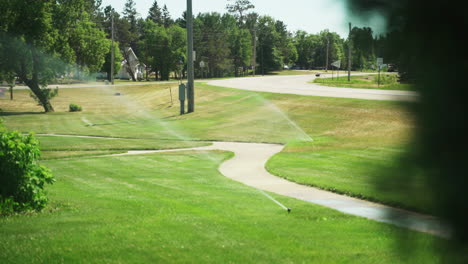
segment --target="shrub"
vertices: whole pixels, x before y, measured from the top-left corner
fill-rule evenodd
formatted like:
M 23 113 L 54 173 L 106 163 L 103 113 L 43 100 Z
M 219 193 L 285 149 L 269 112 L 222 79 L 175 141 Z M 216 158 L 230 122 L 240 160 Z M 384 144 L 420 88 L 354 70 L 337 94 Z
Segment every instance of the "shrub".
M 48 169 L 36 163 L 40 155 L 40 151 L 38 147 L 38 142 L 33 135 L 23 135 L 17 132 L 7 132 L 4 128 L 0 128 L 0 214 L 9 214 L 15 212 L 30 210 L 42 210 L 46 205 L 48 200 L 44 188 L 46 184 L 51 184 L 55 181 L 52 175 Z
M 72 112 L 77 112 L 82 111 L 82 107 L 76 104 L 70 104 L 69 107 L 69 111 Z

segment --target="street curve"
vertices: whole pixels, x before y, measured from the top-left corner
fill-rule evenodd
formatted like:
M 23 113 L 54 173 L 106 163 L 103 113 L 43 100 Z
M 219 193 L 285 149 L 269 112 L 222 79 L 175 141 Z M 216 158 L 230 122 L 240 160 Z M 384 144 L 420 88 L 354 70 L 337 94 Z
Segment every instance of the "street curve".
M 371 89 L 339 88 L 322 86 L 311 82 L 316 78 L 314 75 L 298 75 L 296 76 L 279 76 L 257 77 L 251 77 L 228 79 L 208 81 L 209 85 L 260 92 L 267 92 L 285 94 L 290 94 L 314 96 L 326 97 L 347 98 L 375 100 L 402 101 L 408 101 L 412 102 L 418 100 L 418 96 L 417 92 L 407 91 Z M 331 75 L 322 75 L 323 78 L 331 77 Z M 356 76 L 361 74 L 352 74 Z

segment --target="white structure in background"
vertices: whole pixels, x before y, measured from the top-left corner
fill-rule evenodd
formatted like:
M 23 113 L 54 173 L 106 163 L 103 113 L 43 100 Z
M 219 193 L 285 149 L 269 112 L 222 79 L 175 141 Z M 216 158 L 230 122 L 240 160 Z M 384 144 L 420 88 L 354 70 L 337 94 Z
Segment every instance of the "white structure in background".
M 131 47 L 129 47 L 125 49 L 129 63 L 127 63 L 127 60 L 122 61 L 121 65 L 121 69 L 115 77 L 119 79 L 132 79 L 128 72 L 127 67 L 131 67 L 131 69 L 134 75 L 135 79 L 143 79 L 146 66 L 146 65 L 140 62 L 138 58 L 135 54 Z

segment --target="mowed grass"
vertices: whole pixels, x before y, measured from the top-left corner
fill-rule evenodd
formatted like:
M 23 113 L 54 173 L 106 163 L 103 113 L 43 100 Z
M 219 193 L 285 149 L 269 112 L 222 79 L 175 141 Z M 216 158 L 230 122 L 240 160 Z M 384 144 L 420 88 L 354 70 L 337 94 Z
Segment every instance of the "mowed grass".
M 150 89 L 154 85 L 127 87 L 109 87 L 70 89 L 60 89 L 59 96 L 52 101 L 56 112 L 48 114 L 41 113 L 41 109 L 29 97 L 29 90 L 20 90 L 16 92 L 16 101 L 5 101 L 5 107 L 1 107 L 6 111 L 3 115 L 7 126 L 24 132 L 33 131 L 40 133 L 72 134 L 135 138 L 160 138 L 164 139 L 171 134 L 170 128 L 166 128 L 158 116 L 154 115 L 154 109 L 157 105 L 147 105 L 147 99 L 154 98 L 160 94 L 154 94 L 149 98 L 148 94 L 157 90 L 164 94 L 164 98 L 159 98 L 165 107 L 169 107 L 170 99 L 169 89 L 174 85 L 163 84 L 155 85 L 156 89 Z M 71 102 L 82 106 L 84 112 L 69 113 L 67 108 Z M 175 136 L 171 139 L 182 139 Z M 122 96 L 115 96 L 118 92 Z M 14 120 L 10 125 L 9 120 Z
M 348 76 L 347 78 L 345 71 L 339 78 L 336 74 L 334 78 L 317 78 L 313 81 L 324 86 L 336 87 L 357 88 L 372 89 L 395 90 L 414 90 L 413 86 L 409 84 L 403 84 L 396 81 L 392 82 L 385 83 L 386 79 L 394 78 L 394 74 L 385 73 L 381 73 L 381 83 L 382 84 L 378 85 L 378 74 L 367 75 L 351 76 L 351 81 L 348 81 Z
M 67 159 L 71 158 L 86 157 L 94 157 L 108 155 L 125 153 L 128 151 L 108 151 L 104 150 L 92 151 L 93 150 L 85 151 L 68 151 L 64 150 L 66 151 L 42 151 L 40 159 L 43 160 Z
M 41 136 L 41 146 L 45 151 L 45 158 L 60 158 L 58 151 L 65 151 L 63 157 L 80 156 L 87 154 L 94 155 L 96 151 L 106 151 L 101 154 L 129 149 L 155 149 L 197 146 L 207 143 L 189 141 L 192 140 L 205 140 L 288 143 L 284 151 L 273 157 L 267 164 L 267 169 L 272 173 L 297 182 L 386 203 L 424 210 L 424 205 L 400 194 L 385 192 L 376 188 L 375 182 L 387 181 L 385 170 L 398 166 L 398 160 L 411 136 L 414 125 L 408 105 L 394 102 L 300 96 L 243 91 L 209 86 L 197 83 L 196 112 L 182 116 L 178 115 L 178 105 L 170 103 L 170 87 L 175 100 L 176 84 L 167 84 L 112 88 L 62 89 L 59 96 L 53 100 L 57 113 L 40 114 L 41 109 L 34 104 L 26 91 L 18 91 L 14 102 L 2 101 L 3 115 L 7 127 L 25 132 L 89 135 L 122 137 L 126 139 L 92 139 L 49 137 Z M 66 113 L 70 102 L 83 105 L 83 113 Z M 413 183 L 424 189 L 424 180 Z M 122 96 L 114 96 L 119 91 Z
M 343 214 L 336 211 L 293 199 L 272 195 L 277 199 L 294 210 L 289 214 L 256 190 L 226 178 L 217 171 L 219 164 L 233 154 L 220 152 L 186 152 L 133 156 L 109 157 L 46 161 L 41 162 L 52 170 L 58 181 L 49 190 L 50 204 L 43 213 L 5 217 L 0 218 L 0 263 L 393 263 L 429 263 L 438 263 L 438 258 L 434 256 L 432 244 L 440 240 L 424 233 L 405 231 L 406 235 L 412 239 L 410 259 L 399 250 L 398 242 L 393 239 L 404 231 L 393 226 Z
M 400 174 L 399 170 L 401 157 L 406 152 L 407 146 L 413 136 L 414 122 L 410 110 L 411 105 L 392 102 L 385 102 L 345 99 L 295 97 L 293 101 L 286 101 L 285 96 L 271 95 L 271 100 L 315 140 L 311 142 L 305 142 L 301 141 L 288 143 L 283 151 L 269 160 L 266 167 L 271 173 L 299 183 L 309 185 L 336 192 L 383 203 L 426 212 L 430 210 L 430 196 L 421 196 L 428 199 L 414 199 L 412 194 L 389 191 L 387 187 L 408 183 L 400 180 L 396 182 L 389 172 Z M 423 194 L 426 190 L 426 183 L 423 177 L 411 182 Z
M 81 262 L 86 263 L 206 262 L 215 263 L 407 263 L 395 239 L 400 232 L 415 237 L 409 243 L 414 252 L 411 263 L 437 263 L 432 246 L 437 238 L 350 216 L 304 202 L 275 195 L 278 200 L 294 209 L 290 215 L 255 190 L 220 176 L 216 167 L 231 154 L 221 153 L 190 152 L 123 157 L 82 157 L 119 153 L 131 149 L 178 148 L 208 144 L 200 141 L 214 140 L 285 143 L 287 147 L 268 162 L 267 167 L 273 173 L 298 182 L 366 198 L 413 207 L 414 201 L 393 193 L 379 191 L 374 183 L 387 179 L 382 170 L 394 166 L 410 138 L 414 125 L 408 105 L 391 102 L 327 98 L 248 92 L 196 83 L 196 113 L 179 116 L 175 84 L 168 84 L 97 88 L 61 89 L 59 97 L 53 100 L 57 113 L 43 114 L 25 90 L 15 91 L 15 101 L 0 100 L 1 116 L 8 128 L 27 132 L 116 137 L 120 139 L 39 136 L 44 159 L 68 159 L 60 160 L 42 160 L 41 163 L 51 168 L 58 181 L 49 189 L 51 203 L 44 213 L 1 218 L 0 224 L 0 262 L 17 263 Z M 82 105 L 83 113 L 67 113 L 70 102 Z M 170 89 L 174 101 L 171 106 Z
M 106 155 L 126 152 L 129 150 L 155 150 L 166 149 L 189 148 L 209 145 L 212 143 L 181 140 L 140 139 L 124 138 L 87 138 L 68 136 L 57 136 L 40 135 L 36 136 L 39 141 L 43 159 L 48 159 L 67 158 L 71 157 Z
M 255 93 L 212 87 L 197 83 L 196 113 L 180 116 L 176 92 L 177 84 L 160 84 L 156 85 L 73 89 L 60 89 L 60 96 L 52 100 L 57 112 L 49 114 L 40 113 L 41 109 L 29 97 L 29 92 L 25 90 L 17 91 L 15 102 L 2 101 L 4 112 L 0 114 L 5 120 L 7 127 L 25 132 L 34 131 L 38 134 L 45 134 L 49 133 L 131 138 L 180 141 L 185 140 L 219 140 L 265 142 L 287 142 L 298 138 L 305 137 L 304 133 L 296 129 L 276 107 L 263 96 Z M 73 113 L 67 112 L 69 103 L 75 103 L 83 106 L 83 112 Z M 171 106 L 170 88 L 172 89 L 173 101 Z M 122 96 L 114 96 L 118 92 Z
M 409 183 L 391 174 L 402 174 L 399 169 L 401 156 L 405 153 L 405 148 L 396 145 L 392 146 L 345 147 L 336 146 L 332 148 L 326 147 L 328 138 L 317 138 L 314 143 L 289 144 L 284 151 L 270 159 L 267 164 L 267 169 L 272 173 L 292 181 L 359 198 L 413 210 L 429 212 L 431 200 L 428 192 L 424 193 L 426 181 L 423 177 L 411 181 L 421 192 L 421 196 L 414 193 L 397 192 L 396 190 L 405 190 L 405 185 Z

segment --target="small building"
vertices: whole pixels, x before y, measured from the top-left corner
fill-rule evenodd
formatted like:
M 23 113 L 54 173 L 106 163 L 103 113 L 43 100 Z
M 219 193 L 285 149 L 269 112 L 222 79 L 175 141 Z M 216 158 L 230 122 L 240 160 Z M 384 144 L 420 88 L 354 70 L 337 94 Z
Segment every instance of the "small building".
M 138 58 L 134 52 L 131 47 L 129 47 L 125 49 L 126 56 L 123 57 L 128 58 L 129 62 L 128 64 L 126 59 L 125 60 L 121 62 L 121 68 L 118 73 L 115 77 L 119 79 L 132 79 L 127 68 L 130 67 L 134 75 L 135 79 L 142 79 L 144 78 L 144 74 L 146 67 L 146 65 L 141 62 L 140 62 Z

